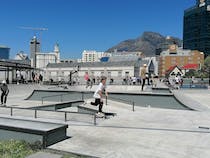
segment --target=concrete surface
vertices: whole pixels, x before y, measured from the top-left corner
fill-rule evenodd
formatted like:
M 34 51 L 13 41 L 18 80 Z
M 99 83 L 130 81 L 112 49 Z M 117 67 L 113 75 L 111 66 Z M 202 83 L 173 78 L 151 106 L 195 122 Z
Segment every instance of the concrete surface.
M 36 153 L 31 155 L 26 158 L 62 158 L 62 155 L 55 154 L 44 152 L 38 152 Z
M 136 107 L 133 113 L 131 106 L 123 103 L 113 101 L 109 101 L 107 106 L 104 106 L 104 110 L 117 113 L 117 116 L 106 119 L 98 119 L 96 127 L 92 124 L 88 124 L 81 122 L 76 122 L 68 121 L 69 127 L 67 131 L 67 135 L 72 137 L 68 139 L 51 146 L 48 148 L 99 157 L 107 157 L 114 158 L 118 157 L 155 158 L 210 158 L 210 114 L 209 110 L 210 96 L 210 90 L 181 90 L 183 89 L 174 91 L 181 101 L 183 101 L 189 105 L 194 104 L 199 111 L 161 109 Z M 33 88 L 49 88 L 44 86 L 30 86 L 14 85 L 10 87 L 11 91 L 8 100 L 8 106 L 15 105 L 31 94 Z M 129 86 L 125 87 L 121 86 L 117 86 L 113 87 L 109 86 L 110 90 L 115 91 L 136 92 L 141 93 L 141 92 L 138 86 Z M 63 122 L 55 117 L 53 118 L 39 118 L 39 120 L 57 122 Z M 70 90 L 84 90 L 84 88 L 73 86 Z M 145 87 L 145 91 L 149 92 L 150 87 Z M 7 114 L 1 113 L 2 116 Z

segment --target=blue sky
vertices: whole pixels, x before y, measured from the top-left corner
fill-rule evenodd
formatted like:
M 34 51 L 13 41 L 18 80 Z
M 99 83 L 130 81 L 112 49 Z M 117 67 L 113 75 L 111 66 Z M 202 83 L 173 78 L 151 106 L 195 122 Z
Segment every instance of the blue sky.
M 91 50 L 104 51 L 124 40 L 136 38 L 141 35 L 145 31 L 150 31 L 157 32 L 165 36 L 169 35 L 182 38 L 183 26 L 183 18 L 184 10 L 194 5 L 196 0 L 32 0 L 0 0 L 1 7 L 0 12 L 1 25 L 0 26 L 0 45 L 5 45 L 11 48 L 10 54 L 10 58 L 14 58 L 15 54 L 20 51 L 23 51 L 29 54 L 29 42 L 35 33 L 41 39 L 43 52 L 48 52 L 52 51 L 55 43 L 59 43 L 61 52 L 61 58 L 81 58 L 81 54 L 83 50 Z M 21 26 L 28 27 L 48 28 L 48 31 L 43 31 L 41 34 L 32 30 L 28 30 L 20 29 Z

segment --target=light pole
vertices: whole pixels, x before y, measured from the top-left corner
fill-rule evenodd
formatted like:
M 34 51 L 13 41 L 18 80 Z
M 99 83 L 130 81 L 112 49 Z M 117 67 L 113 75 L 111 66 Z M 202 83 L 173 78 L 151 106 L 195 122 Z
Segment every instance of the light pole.
M 70 71 L 69 80 L 69 85 L 72 85 L 72 76 L 73 74 L 78 72 L 80 70 L 80 66 L 78 64 L 75 68 L 77 69 L 75 70 Z

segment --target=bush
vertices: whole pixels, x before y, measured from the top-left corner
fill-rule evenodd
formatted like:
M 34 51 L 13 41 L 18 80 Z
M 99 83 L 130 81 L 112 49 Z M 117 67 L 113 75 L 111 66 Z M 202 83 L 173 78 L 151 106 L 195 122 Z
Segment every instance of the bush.
M 31 146 L 35 147 L 34 146 L 24 141 L 12 140 L 8 140 L 10 141 L 0 141 L 0 158 L 24 158 L 29 155 L 35 152 L 37 149 L 33 148 L 35 149 L 32 150 Z

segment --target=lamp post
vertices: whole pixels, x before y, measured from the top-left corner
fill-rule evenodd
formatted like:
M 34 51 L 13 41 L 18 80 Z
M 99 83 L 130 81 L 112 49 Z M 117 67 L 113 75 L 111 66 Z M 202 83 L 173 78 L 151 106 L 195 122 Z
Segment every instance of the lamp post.
M 70 71 L 69 80 L 69 85 L 72 85 L 72 76 L 73 74 L 78 72 L 80 70 L 80 66 L 78 64 L 75 68 L 77 69 L 75 70 Z

